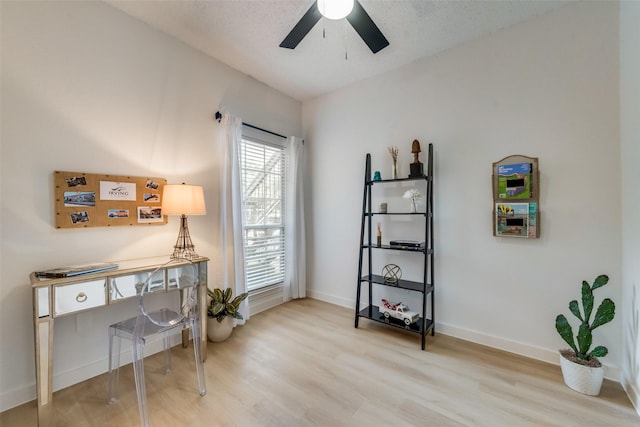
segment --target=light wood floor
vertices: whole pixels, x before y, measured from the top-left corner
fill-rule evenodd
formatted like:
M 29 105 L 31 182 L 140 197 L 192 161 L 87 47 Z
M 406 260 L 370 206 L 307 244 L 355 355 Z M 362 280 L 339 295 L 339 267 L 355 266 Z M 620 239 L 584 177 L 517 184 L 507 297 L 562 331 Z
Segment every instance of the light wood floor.
M 420 351 L 419 336 L 362 319 L 358 330 L 353 328 L 353 311 L 311 299 L 294 301 L 255 316 L 243 327 L 236 328 L 231 338 L 223 343 L 209 343 L 205 366 L 208 392 L 203 399 L 197 393 L 192 349 L 173 348 L 173 373 L 167 376 L 161 373 L 162 358 L 158 354 L 145 359 L 150 417 L 153 426 L 237 426 L 241 427 L 268 426 L 286 427 L 329 426 L 640 426 L 640 419 L 619 384 L 605 380 L 600 397 L 590 397 L 574 392 L 563 384 L 559 367 L 442 335 L 428 336 L 426 351 Z M 121 368 L 120 400 L 111 406 L 106 403 L 107 375 L 103 375 L 54 393 L 55 426 L 138 426 L 139 422 L 131 365 Z M 36 426 L 35 401 L 0 414 L 0 425 L 7 427 Z

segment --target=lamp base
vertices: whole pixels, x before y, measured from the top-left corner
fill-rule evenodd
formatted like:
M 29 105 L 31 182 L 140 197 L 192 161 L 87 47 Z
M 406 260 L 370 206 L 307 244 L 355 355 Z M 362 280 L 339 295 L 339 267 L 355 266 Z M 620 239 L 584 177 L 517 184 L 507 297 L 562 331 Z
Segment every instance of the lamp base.
M 422 177 L 424 176 L 423 163 L 419 162 L 415 163 L 411 163 L 410 166 L 410 173 L 409 177 L 412 178 L 418 177 Z
M 195 251 L 195 247 L 192 242 L 190 236 L 188 228 L 187 216 L 183 214 L 181 217 L 181 223 L 177 240 L 172 255 L 169 257 L 172 259 L 187 259 L 189 260 L 200 257 Z
M 186 260 L 192 260 L 201 257 L 192 249 L 186 249 L 188 248 L 183 249 L 174 247 L 174 252 L 170 255 L 170 259 L 175 260 L 185 259 Z

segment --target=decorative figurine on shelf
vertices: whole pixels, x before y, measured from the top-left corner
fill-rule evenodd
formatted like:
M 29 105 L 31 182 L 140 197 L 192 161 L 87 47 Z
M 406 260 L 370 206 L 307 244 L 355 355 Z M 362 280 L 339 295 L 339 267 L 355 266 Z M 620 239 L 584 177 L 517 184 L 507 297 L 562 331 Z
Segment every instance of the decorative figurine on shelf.
M 422 198 L 422 194 L 416 189 L 409 189 L 411 190 L 407 190 L 403 196 L 404 198 L 409 199 L 411 203 L 410 208 L 410 212 L 413 213 L 417 213 L 418 211 L 417 207 L 418 203 L 418 201 Z
M 421 152 L 419 140 L 414 140 L 412 144 L 412 153 L 414 157 L 413 161 L 410 165 L 410 173 L 409 177 L 411 178 L 416 177 L 420 177 L 424 176 L 423 165 L 419 160 L 419 153 Z
M 381 176 L 380 171 L 375 171 L 374 174 L 373 181 L 381 181 Z
M 393 146 L 388 148 L 390 154 L 392 158 L 393 163 L 392 166 L 392 179 L 398 179 L 398 175 L 397 162 L 399 149 L 395 146 Z
M 382 272 L 383 279 L 385 283 L 392 284 L 398 284 L 402 275 L 402 270 L 398 265 L 394 264 L 388 264 L 383 267 Z
M 377 246 L 380 247 L 382 246 L 381 223 L 378 223 L 377 226 Z

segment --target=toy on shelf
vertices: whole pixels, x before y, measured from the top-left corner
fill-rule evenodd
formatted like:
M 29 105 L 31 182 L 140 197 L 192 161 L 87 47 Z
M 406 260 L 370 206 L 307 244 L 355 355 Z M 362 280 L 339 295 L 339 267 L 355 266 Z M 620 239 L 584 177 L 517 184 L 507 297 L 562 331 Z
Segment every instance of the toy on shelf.
M 378 310 L 383 314 L 386 320 L 391 317 L 403 321 L 405 325 L 409 325 L 418 321 L 420 315 L 416 312 L 410 311 L 409 307 L 404 304 L 400 302 L 396 303 L 390 302 L 383 298 L 381 301 L 381 305 Z

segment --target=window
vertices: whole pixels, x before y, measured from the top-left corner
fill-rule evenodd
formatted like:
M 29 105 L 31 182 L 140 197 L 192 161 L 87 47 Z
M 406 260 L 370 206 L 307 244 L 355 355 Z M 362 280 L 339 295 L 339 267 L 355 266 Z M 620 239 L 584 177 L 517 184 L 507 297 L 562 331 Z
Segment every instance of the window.
M 285 156 L 284 139 L 244 126 L 240 154 L 242 197 L 244 253 L 247 289 L 251 291 L 272 285 L 282 284 L 284 280 L 285 256 L 284 222 L 285 172 Z

